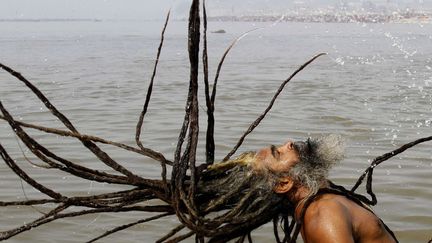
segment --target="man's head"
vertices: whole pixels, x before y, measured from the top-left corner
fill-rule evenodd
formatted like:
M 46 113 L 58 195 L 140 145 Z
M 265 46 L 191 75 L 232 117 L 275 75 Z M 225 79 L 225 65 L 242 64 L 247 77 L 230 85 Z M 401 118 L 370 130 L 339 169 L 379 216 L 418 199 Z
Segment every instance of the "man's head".
M 343 158 L 344 154 L 344 141 L 340 136 L 334 135 L 330 135 L 319 138 L 309 139 L 306 142 L 300 141 L 295 142 L 289 141 L 281 146 L 277 147 L 273 145 L 269 147 L 259 150 L 255 156 L 255 160 L 252 166 L 255 171 L 260 171 L 268 174 L 274 185 L 274 191 L 278 193 L 286 193 L 296 186 L 303 186 L 310 190 L 310 194 L 315 194 L 322 185 L 326 182 L 329 169 Z

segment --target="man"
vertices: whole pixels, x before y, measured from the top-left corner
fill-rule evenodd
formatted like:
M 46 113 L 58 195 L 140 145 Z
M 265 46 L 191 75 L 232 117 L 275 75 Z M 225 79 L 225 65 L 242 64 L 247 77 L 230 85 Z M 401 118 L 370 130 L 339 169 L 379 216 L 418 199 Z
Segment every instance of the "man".
M 279 147 L 271 146 L 258 151 L 252 164 L 253 170 L 268 174 L 273 184 L 273 190 L 293 204 L 294 210 L 294 218 L 299 223 L 302 219 L 301 234 L 304 242 L 308 243 L 321 242 L 319 243 L 334 242 L 398 242 L 386 228 L 382 221 L 366 206 L 362 206 L 344 196 L 330 193 L 320 194 L 306 207 L 305 203 L 308 198 L 317 194 L 318 191 L 329 187 L 327 179 L 328 172 L 331 166 L 343 158 L 343 144 L 339 136 L 328 136 L 323 138 L 301 142 L 288 142 Z

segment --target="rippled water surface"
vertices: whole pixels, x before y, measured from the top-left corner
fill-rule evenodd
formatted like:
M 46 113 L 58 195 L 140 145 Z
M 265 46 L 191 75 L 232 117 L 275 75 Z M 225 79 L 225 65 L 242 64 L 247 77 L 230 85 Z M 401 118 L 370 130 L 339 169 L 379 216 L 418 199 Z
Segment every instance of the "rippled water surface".
M 254 150 L 266 145 L 281 143 L 290 138 L 299 139 L 321 134 L 334 133 L 342 134 L 347 140 L 347 155 L 342 164 L 333 170 L 331 177 L 335 182 L 350 187 L 372 159 L 416 138 L 432 135 L 432 29 L 430 25 L 408 24 L 316 24 L 280 23 L 274 26 L 264 23 L 246 23 L 210 22 L 209 30 L 226 29 L 226 34 L 209 34 L 210 73 L 213 78 L 219 60 L 224 50 L 235 37 L 248 30 L 258 27 L 267 27 L 250 34 L 241 40 L 228 56 L 220 76 L 216 105 L 216 157 L 220 159 L 228 152 L 252 121 L 264 110 L 280 83 L 307 59 L 320 52 L 329 53 L 309 66 L 288 84 L 268 116 L 246 140 L 240 151 Z M 0 62 L 12 67 L 34 82 L 46 95 L 82 132 L 133 145 L 135 127 L 150 77 L 162 26 L 160 22 L 36 22 L 10 23 L 0 22 Z M 374 209 L 393 230 L 402 242 L 425 242 L 432 237 L 431 183 L 432 167 L 431 143 L 417 146 L 379 166 L 374 172 L 374 187 L 379 203 Z M 172 157 L 182 120 L 187 89 L 188 69 L 186 22 L 172 22 L 168 27 L 149 112 L 144 125 L 143 143 Z M 8 242 L 83 242 L 116 226 L 143 218 L 147 215 L 137 213 L 92 215 L 58 221 L 19 235 Z M 86 182 L 56 171 L 36 168 L 26 162 L 17 141 L 6 122 L 0 120 L 0 142 L 20 164 L 37 180 L 68 195 L 86 195 L 120 188 L 109 185 Z M 3 71 L 0 74 L 0 100 L 17 119 L 63 129 L 60 122 L 56 120 L 27 88 Z M 74 140 L 30 131 L 39 141 L 57 153 L 78 163 L 94 168 L 108 170 Z M 173 218 L 140 225 L 106 238 L 103 242 L 152 242 L 177 224 Z M 35 190 L 21 182 L 2 162 L 0 168 L 0 201 L 42 197 Z M 102 146 L 118 161 L 128 168 L 145 177 L 158 178 L 161 172 L 158 164 L 148 159 L 110 147 Z M 46 211 L 45 207 L 25 208 L 0 208 L 0 230 L 6 230 L 34 219 L 38 215 L 35 210 Z M 253 234 L 257 242 L 267 242 L 273 239 L 272 226 L 266 225 Z M 201 133 L 205 127 L 205 104 L 201 102 Z M 199 159 L 203 159 L 204 143 L 200 142 Z M 22 147 L 24 154 L 37 163 L 26 148 Z

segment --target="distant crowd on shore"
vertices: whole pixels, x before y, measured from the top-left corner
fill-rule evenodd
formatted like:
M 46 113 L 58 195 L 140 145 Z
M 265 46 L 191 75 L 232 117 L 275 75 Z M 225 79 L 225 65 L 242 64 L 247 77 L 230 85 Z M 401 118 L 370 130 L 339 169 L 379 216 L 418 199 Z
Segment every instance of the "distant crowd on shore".
M 322 14 L 296 15 L 291 14 L 282 16 L 270 15 L 265 15 L 255 16 L 251 15 L 237 16 L 216 16 L 207 18 L 210 21 L 222 21 L 245 22 L 272 22 L 281 20 L 287 22 L 300 22 L 323 23 L 359 23 L 357 22 L 366 23 L 432 23 L 432 14 L 418 13 L 411 13 L 383 14 L 376 13 L 358 14 L 351 13 L 339 14 L 324 13 Z

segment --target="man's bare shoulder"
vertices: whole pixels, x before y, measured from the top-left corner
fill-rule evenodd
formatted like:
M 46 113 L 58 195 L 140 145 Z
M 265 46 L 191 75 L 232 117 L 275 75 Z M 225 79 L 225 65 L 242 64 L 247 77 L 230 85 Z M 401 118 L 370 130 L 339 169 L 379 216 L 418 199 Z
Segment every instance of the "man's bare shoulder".
M 304 242 L 354 242 L 354 238 L 358 242 L 394 242 L 394 240 L 384 227 L 378 217 L 368 210 L 343 196 L 332 194 L 324 194 L 315 200 L 309 207 L 306 212 L 304 219 L 304 234 L 308 240 Z
M 310 205 L 307 210 L 304 219 L 304 232 L 305 242 L 354 242 L 352 228 L 351 218 L 349 214 L 349 211 L 346 206 L 334 197 L 330 196 L 321 196 Z
M 348 216 L 349 211 L 344 201 L 347 200 L 345 197 L 337 195 L 331 194 L 324 194 L 315 199 L 307 209 L 305 217 L 317 219 L 322 220 L 330 220 L 337 216 Z

